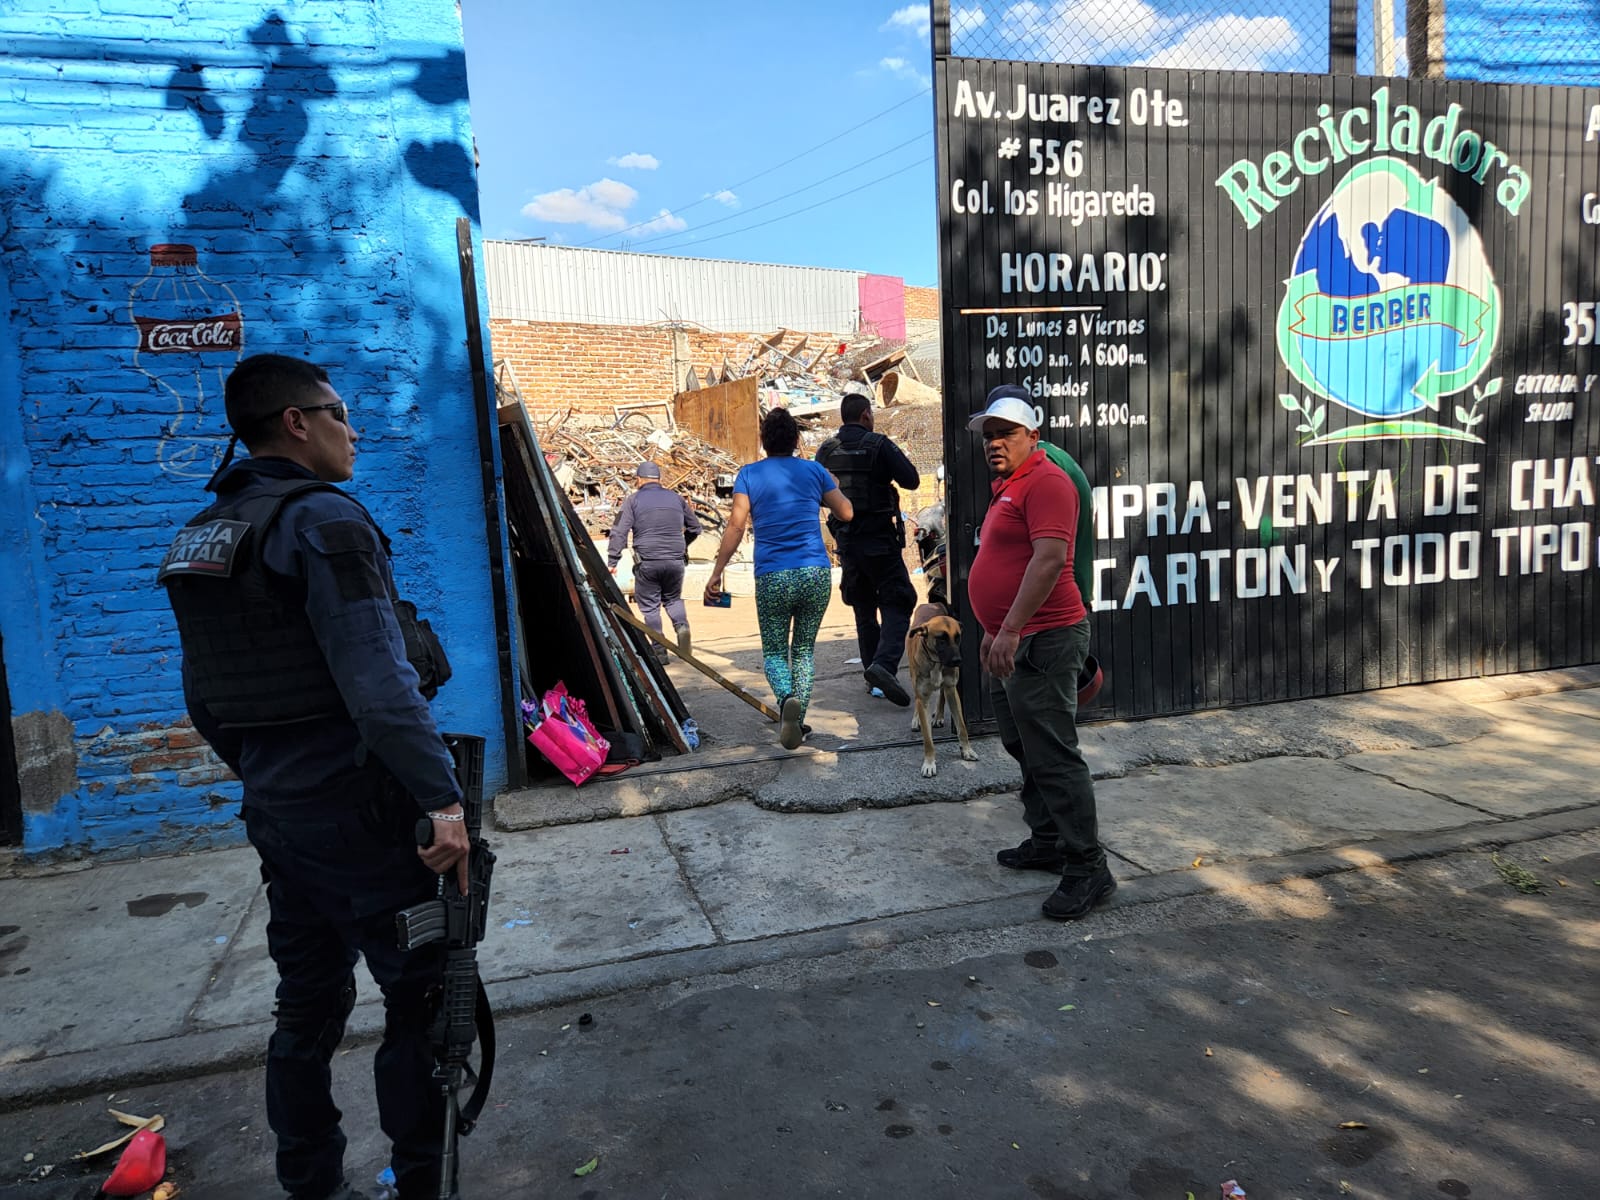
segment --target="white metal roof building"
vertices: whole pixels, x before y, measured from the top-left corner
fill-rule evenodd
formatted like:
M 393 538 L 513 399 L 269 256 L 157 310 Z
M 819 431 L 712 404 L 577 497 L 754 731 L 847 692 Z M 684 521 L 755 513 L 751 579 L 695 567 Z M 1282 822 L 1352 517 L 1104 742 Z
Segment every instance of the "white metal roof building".
M 854 333 L 860 325 L 859 271 L 751 263 L 492 240 L 484 242 L 485 272 L 492 318 L 524 321 L 642 326 L 686 322 L 721 333 L 783 328 L 798 332 Z

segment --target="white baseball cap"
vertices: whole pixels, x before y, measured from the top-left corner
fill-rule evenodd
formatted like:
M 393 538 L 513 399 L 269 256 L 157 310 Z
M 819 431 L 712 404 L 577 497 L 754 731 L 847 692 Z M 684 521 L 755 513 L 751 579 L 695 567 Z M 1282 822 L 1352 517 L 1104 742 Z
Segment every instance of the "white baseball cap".
M 981 432 L 985 422 L 990 419 L 999 419 L 1019 425 L 1031 431 L 1039 429 L 1040 421 L 1035 406 L 1028 401 L 1026 391 L 1018 385 L 1008 384 L 996 387 L 989 393 L 987 406 L 984 411 L 973 415 L 967 423 L 968 431 Z

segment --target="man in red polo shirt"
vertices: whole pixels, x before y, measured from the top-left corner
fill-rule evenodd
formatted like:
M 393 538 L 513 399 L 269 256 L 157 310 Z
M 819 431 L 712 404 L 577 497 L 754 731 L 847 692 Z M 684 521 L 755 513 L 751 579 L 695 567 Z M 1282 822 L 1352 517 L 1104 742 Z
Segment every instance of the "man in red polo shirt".
M 969 420 L 968 429 L 982 434 L 987 462 L 996 479 L 966 591 L 974 615 L 984 630 L 979 661 L 990 677 L 990 692 L 1003 745 L 1022 768 L 1021 798 L 1031 835 L 1017 847 L 999 851 L 998 862 L 1013 869 L 1036 869 L 1061 874 L 1060 886 L 1042 905 L 1045 916 L 1065 920 L 1083 917 L 1117 888 L 1099 841 L 1094 788 L 1076 731 L 1077 683 L 1088 649 L 1090 622 L 1071 566 L 1081 504 L 1076 486 L 1039 448 L 1039 415 L 1022 389 L 1008 384 L 991 391 L 987 408 Z

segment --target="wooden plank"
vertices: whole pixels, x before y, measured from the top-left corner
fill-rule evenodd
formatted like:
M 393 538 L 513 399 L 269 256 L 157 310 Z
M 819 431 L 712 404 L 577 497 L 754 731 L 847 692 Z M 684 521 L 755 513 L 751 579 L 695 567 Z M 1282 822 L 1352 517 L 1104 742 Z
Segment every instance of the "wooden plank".
M 641 654 L 621 628 L 615 625 L 615 611 L 608 605 L 604 611 L 610 620 L 613 639 L 633 679 L 641 684 L 646 698 L 654 707 L 653 715 L 661 718 L 657 723 L 660 730 L 681 754 L 691 753 L 691 748 L 677 721 L 673 719 L 654 674 L 646 664 L 646 656 Z M 651 666 L 659 666 L 651 655 L 647 657 Z
M 564 492 L 555 483 L 529 420 L 516 429 L 518 452 L 542 500 L 540 507 L 557 554 L 564 564 L 564 578 L 576 609 L 589 619 L 579 622 L 594 659 L 601 667 L 601 683 L 616 728 L 639 733 L 653 748 L 662 735 L 684 754 L 690 750 L 660 686 L 645 686 L 648 700 L 668 713 L 652 724 L 640 710 L 629 687 L 629 678 L 655 681 L 630 644 L 619 635 L 601 598 L 596 593 L 596 580 L 605 580 L 598 587 L 617 587 L 601 563 L 597 570 L 598 554 L 580 526 Z M 591 559 L 586 567 L 583 556 L 586 549 Z M 574 529 L 583 534 L 581 542 L 572 534 Z
M 759 430 L 758 378 L 750 377 L 675 395 L 673 399 L 674 418 L 679 425 L 711 445 L 727 452 L 743 463 L 754 462 L 761 457 Z
M 529 423 L 522 428 L 524 439 L 531 444 L 536 483 L 542 494 L 557 538 L 556 544 L 567 566 L 567 571 L 583 612 L 589 616 L 593 629 L 592 647 L 596 641 L 604 644 L 595 650 L 613 694 L 613 709 L 619 713 L 615 728 L 637 732 L 652 746 L 656 740 L 628 685 L 627 663 L 601 601 L 595 592 L 592 573 L 583 568 L 578 544 L 573 534 L 575 523 L 566 516 L 569 503 L 564 491 L 556 483 Z M 584 636 L 592 637 L 587 622 Z M 609 581 L 610 572 L 602 572 Z M 623 711 L 632 723 L 623 719 Z M 582 534 L 582 525 L 575 525 Z
M 673 640 L 646 625 L 623 604 L 613 602 L 610 606 L 612 612 L 630 626 L 667 649 L 730 692 L 774 721 L 780 720 L 781 715 L 779 711 L 756 697 L 692 654 L 682 651 Z
M 535 462 L 542 462 L 542 456 L 528 426 L 514 427 L 510 442 L 523 479 L 532 493 L 532 500 L 557 560 L 570 603 L 576 616 L 587 649 L 596 667 L 596 677 L 611 726 L 618 729 L 633 728 L 624 723 L 616 692 L 620 680 L 608 669 L 609 655 L 603 653 L 597 640 L 596 631 L 588 618 L 589 606 L 584 603 L 575 579 L 576 563 L 569 557 L 563 562 L 563 540 L 557 529 L 553 513 L 542 496 Z
M 503 501 L 496 477 L 497 427 L 490 422 L 490 410 L 494 403 L 489 381 L 488 353 L 482 338 L 486 323 L 480 315 L 471 221 L 463 217 L 456 221 L 459 275 L 461 286 L 484 509 L 488 569 L 495 628 L 495 640 L 508 782 L 515 787 L 524 782 L 523 762 L 519 754 L 522 734 L 514 669 L 511 630 L 514 601 L 508 594 L 503 532 Z

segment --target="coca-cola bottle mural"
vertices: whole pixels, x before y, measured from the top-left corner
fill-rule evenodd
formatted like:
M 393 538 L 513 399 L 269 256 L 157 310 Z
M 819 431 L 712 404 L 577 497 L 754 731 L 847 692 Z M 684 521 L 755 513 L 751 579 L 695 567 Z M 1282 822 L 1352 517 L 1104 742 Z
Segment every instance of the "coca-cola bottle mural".
M 208 479 L 224 452 L 229 433 L 222 401 L 224 380 L 244 350 L 242 316 L 235 294 L 227 285 L 209 278 L 200 270 L 195 246 L 184 244 L 156 244 L 149 249 L 150 270 L 130 291 L 129 314 L 138 334 L 133 364 L 174 403 L 174 416 L 163 422 L 157 458 L 163 472 L 184 479 Z

